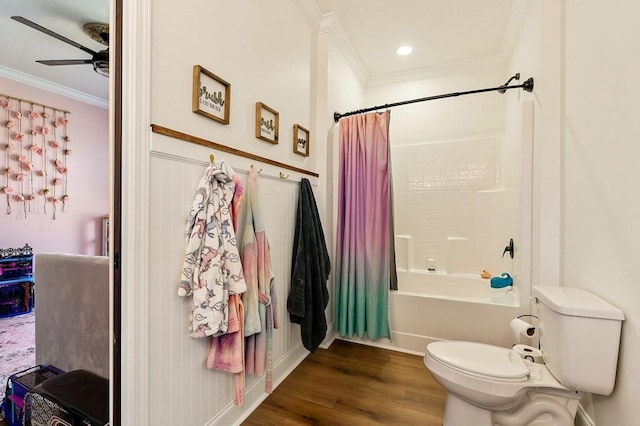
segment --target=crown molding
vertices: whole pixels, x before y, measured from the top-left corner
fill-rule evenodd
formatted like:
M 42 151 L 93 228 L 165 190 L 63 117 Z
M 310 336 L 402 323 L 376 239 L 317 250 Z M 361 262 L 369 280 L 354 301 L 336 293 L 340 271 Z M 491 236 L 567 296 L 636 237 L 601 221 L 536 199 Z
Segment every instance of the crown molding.
M 501 54 L 496 54 L 492 55 L 488 55 L 434 66 L 399 72 L 377 75 L 370 78 L 366 86 L 367 88 L 381 86 L 403 83 L 440 77 L 467 73 L 471 71 L 478 71 L 499 68 L 507 66 L 507 59 Z
M 322 15 L 321 11 L 317 4 L 314 0 L 295 0 L 294 2 L 298 7 L 314 32 L 317 31 L 321 23 Z
M 0 65 L 0 76 L 33 87 L 73 99 L 102 108 L 108 109 L 109 105 L 108 100 L 103 99 L 47 80 L 9 68 Z
M 370 77 L 369 73 L 357 54 L 343 28 L 335 12 L 330 12 L 323 15 L 318 34 L 328 34 L 335 47 L 339 51 L 363 86 L 367 85 Z
M 531 2 L 527 0 L 514 0 L 507 23 L 501 44 L 500 53 L 506 60 L 511 57 L 526 21 L 528 14 L 531 8 Z
M 315 0 L 295 0 L 295 2 L 312 29 L 319 35 L 328 34 L 330 39 L 349 65 L 358 79 L 365 86 L 369 78 L 369 74 L 353 48 L 335 12 L 330 12 L 323 15 Z

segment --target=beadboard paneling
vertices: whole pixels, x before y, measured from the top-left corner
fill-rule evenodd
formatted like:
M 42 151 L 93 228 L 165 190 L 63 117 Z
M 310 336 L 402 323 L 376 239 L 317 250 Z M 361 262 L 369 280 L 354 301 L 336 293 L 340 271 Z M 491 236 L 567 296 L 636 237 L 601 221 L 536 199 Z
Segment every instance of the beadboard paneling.
M 205 162 L 175 155 L 153 152 L 151 159 L 150 235 L 151 290 L 150 297 L 150 379 L 151 399 L 158 408 L 151 413 L 150 424 L 187 424 L 192 425 L 215 424 L 225 419 L 225 411 L 236 410 L 231 417 L 244 417 L 242 412 L 258 402 L 247 399 L 244 410 L 233 406 L 234 381 L 231 374 L 207 369 L 204 365 L 207 353 L 208 339 L 193 339 L 187 336 L 191 299 L 177 297 L 177 291 L 184 252 L 184 230 L 187 213 L 191 205 L 197 184 L 207 166 Z M 299 326 L 289 322 L 286 304 L 290 281 L 291 254 L 299 187 L 297 181 L 281 179 L 265 173 L 259 179 L 259 192 L 267 235 L 269 239 L 278 301 L 277 308 L 281 327 L 274 332 L 274 382 L 280 382 L 290 369 L 299 356 L 291 356 L 293 352 L 302 350 Z M 261 397 L 255 390 L 264 388 L 264 378 L 246 377 L 246 388 Z M 241 169 L 248 166 L 237 160 L 238 166 L 236 170 L 245 184 L 247 172 Z M 241 210 L 240 225 L 246 215 Z M 230 156 L 227 160 L 234 167 L 234 161 Z

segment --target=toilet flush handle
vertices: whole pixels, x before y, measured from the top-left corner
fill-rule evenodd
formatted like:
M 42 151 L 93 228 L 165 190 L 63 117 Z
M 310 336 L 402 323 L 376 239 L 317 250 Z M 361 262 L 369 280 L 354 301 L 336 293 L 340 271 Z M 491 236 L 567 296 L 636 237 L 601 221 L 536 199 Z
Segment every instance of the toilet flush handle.
M 514 245 L 513 238 L 511 238 L 508 246 L 506 246 L 503 252 L 502 256 L 503 258 L 506 253 L 510 253 L 509 254 L 512 260 L 514 257 Z

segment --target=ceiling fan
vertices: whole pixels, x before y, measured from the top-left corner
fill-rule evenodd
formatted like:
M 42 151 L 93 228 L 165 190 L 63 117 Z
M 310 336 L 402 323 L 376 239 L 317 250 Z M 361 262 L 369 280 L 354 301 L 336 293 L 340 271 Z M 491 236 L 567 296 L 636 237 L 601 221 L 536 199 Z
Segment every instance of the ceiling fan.
M 38 60 L 36 62 L 51 66 L 66 65 L 92 64 L 94 71 L 103 76 L 108 77 L 109 71 L 109 54 L 108 50 L 109 40 L 109 29 L 108 24 L 94 23 L 88 23 L 83 26 L 83 31 L 94 40 L 108 47 L 97 52 L 82 45 L 21 16 L 13 16 L 10 18 L 66 43 L 92 55 L 91 59 L 46 60 Z

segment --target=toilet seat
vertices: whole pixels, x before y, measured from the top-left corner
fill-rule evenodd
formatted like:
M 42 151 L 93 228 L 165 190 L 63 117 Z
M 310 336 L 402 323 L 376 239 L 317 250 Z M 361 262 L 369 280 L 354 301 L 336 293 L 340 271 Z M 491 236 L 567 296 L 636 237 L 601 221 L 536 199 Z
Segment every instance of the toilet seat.
M 436 341 L 427 345 L 424 362 L 435 379 L 448 390 L 453 392 L 459 397 L 479 407 L 491 410 L 507 410 L 516 406 L 528 391 L 535 389 L 546 393 L 550 392 L 570 395 L 572 392 L 555 379 L 544 364 L 535 364 L 523 361 L 516 352 L 511 349 L 474 342 L 446 341 Z
M 451 368 L 470 375 L 501 381 L 518 382 L 526 381 L 529 376 L 529 369 L 520 356 L 514 351 L 510 349 L 476 342 L 454 341 L 440 341 L 428 345 L 427 352 L 435 360 Z

